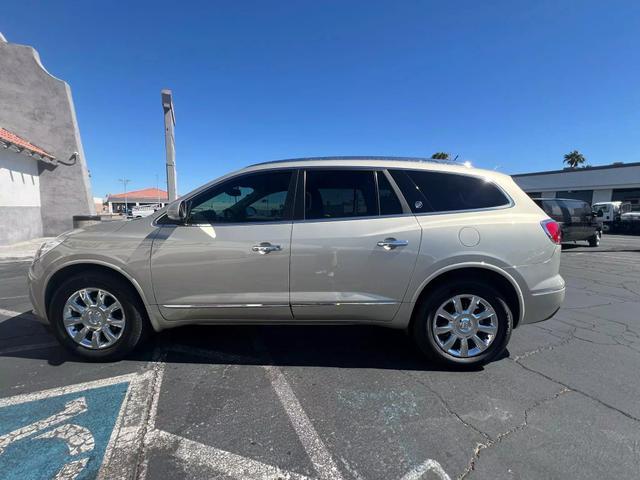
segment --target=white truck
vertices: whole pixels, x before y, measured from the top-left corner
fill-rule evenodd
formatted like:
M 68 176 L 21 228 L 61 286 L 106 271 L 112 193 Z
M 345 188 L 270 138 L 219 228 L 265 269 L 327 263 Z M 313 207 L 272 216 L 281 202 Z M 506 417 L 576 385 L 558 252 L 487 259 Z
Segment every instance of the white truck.
M 608 232 L 612 231 L 627 232 L 634 231 L 640 229 L 640 211 L 634 210 L 633 206 L 630 202 L 616 201 L 610 202 L 599 202 L 592 205 L 592 209 L 596 216 L 596 220 L 602 224 L 602 232 Z

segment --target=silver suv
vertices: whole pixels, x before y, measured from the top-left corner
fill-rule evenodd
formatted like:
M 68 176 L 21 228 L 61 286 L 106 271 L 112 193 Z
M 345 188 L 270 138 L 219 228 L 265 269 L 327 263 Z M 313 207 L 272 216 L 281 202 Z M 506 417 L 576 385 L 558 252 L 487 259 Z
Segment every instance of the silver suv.
M 279 161 L 255 165 L 222 177 L 186 195 L 150 217 L 124 222 L 109 222 L 67 233 L 42 246 L 29 271 L 30 295 L 36 314 L 49 321 L 59 341 L 70 350 L 89 359 L 118 359 L 132 350 L 150 332 L 188 324 L 372 324 L 407 330 L 419 348 L 432 359 L 454 365 L 478 365 L 497 357 L 506 347 L 513 327 L 550 318 L 559 308 L 565 296 L 565 284 L 560 274 L 560 228 L 506 175 L 451 163 L 401 158 L 339 157 Z

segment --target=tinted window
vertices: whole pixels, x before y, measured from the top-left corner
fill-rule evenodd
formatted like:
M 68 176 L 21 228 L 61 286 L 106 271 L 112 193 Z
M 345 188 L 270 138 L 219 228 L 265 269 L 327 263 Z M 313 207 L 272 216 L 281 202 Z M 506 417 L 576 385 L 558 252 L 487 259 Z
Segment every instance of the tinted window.
M 557 221 L 563 222 L 565 220 L 564 216 L 565 216 L 560 204 L 557 200 L 541 200 L 540 205 L 541 207 L 549 217 Z
M 306 174 L 305 201 L 305 219 L 312 219 L 357 217 L 378 215 L 378 209 L 374 175 L 374 171 L 318 170 L 308 170 Z
M 402 206 L 397 196 L 390 183 L 383 172 L 376 172 L 377 177 L 379 197 L 380 215 L 388 215 L 401 214 L 403 213 Z
M 190 203 L 190 209 L 189 222 L 194 224 L 203 223 L 230 223 L 259 222 L 285 220 L 288 216 L 286 209 L 289 185 L 292 173 L 291 171 L 279 171 L 259 174 L 251 174 L 232 179 L 197 196 Z
M 438 172 L 408 170 L 406 171 L 393 171 L 392 174 L 402 189 L 403 195 L 407 196 L 410 206 L 415 213 L 421 213 L 429 211 L 440 212 L 488 208 L 506 205 L 510 202 L 503 193 L 492 183 L 480 178 L 472 176 Z

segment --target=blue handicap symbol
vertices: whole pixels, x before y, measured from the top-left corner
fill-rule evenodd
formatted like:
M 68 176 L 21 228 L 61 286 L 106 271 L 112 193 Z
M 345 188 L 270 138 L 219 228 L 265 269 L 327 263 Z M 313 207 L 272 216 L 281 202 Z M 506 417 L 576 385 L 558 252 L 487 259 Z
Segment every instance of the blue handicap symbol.
M 4 480 L 28 480 L 60 478 L 81 480 L 95 478 L 98 473 L 113 429 L 129 386 L 128 381 L 107 386 L 92 388 L 82 391 L 50 397 L 0 408 L 0 477 Z

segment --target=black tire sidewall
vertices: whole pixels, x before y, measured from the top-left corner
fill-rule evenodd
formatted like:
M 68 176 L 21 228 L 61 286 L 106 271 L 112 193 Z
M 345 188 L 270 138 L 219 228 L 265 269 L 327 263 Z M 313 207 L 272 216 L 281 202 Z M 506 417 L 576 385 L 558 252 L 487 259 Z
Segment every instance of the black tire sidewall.
M 97 273 L 75 275 L 64 281 L 54 293 L 49 307 L 48 318 L 55 335 L 62 345 L 73 353 L 91 361 L 112 361 L 119 360 L 136 347 L 144 335 L 146 323 L 142 314 L 138 298 L 131 292 L 131 288 L 119 279 L 107 274 Z M 75 342 L 66 331 L 63 322 L 63 311 L 65 303 L 72 294 L 84 288 L 96 288 L 103 289 L 114 295 L 119 301 L 123 308 L 126 320 L 123 334 L 114 345 L 104 349 L 94 350 L 82 346 Z
M 462 366 L 470 367 L 482 365 L 494 359 L 504 351 L 512 333 L 513 325 L 513 319 L 503 295 L 497 290 L 492 287 L 479 282 L 470 280 L 471 281 L 458 281 L 451 284 L 437 288 L 416 309 L 413 325 L 413 336 L 419 348 L 430 358 L 444 364 L 461 367 Z M 455 357 L 441 350 L 434 337 L 431 326 L 437 310 L 444 301 L 458 294 L 469 294 L 479 296 L 491 304 L 496 312 L 498 319 L 498 329 L 496 337 L 488 348 L 482 354 L 468 358 L 461 358 Z

